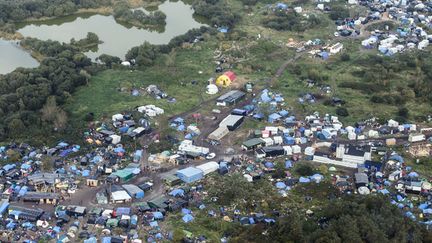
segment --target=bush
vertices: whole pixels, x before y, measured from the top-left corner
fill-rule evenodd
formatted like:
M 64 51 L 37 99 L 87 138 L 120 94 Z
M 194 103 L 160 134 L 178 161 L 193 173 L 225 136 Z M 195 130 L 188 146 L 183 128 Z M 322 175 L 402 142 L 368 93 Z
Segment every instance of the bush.
M 340 61 L 346 62 L 350 60 L 350 55 L 346 53 L 343 53 L 340 58 L 342 60 Z
M 338 107 L 336 110 L 336 114 L 340 116 L 345 117 L 349 116 L 349 114 L 348 110 L 344 107 Z
M 299 165 L 295 170 L 296 172 L 297 173 L 301 176 L 310 176 L 314 174 L 315 172 L 315 171 L 310 165 L 304 164 Z
M 409 110 L 405 107 L 400 107 L 398 111 L 398 116 L 400 116 L 404 118 L 408 118 L 409 116 Z
M 336 6 L 334 7 L 333 7 L 329 15 L 329 16 L 332 20 L 336 20 L 348 18 L 350 16 L 349 11 L 346 7 L 340 6 Z

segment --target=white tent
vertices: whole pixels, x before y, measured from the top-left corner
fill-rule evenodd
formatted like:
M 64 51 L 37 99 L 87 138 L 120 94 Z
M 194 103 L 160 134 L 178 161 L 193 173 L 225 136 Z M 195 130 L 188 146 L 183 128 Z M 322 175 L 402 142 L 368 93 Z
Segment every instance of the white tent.
M 121 136 L 117 135 L 111 135 L 110 137 L 112 138 L 112 142 L 110 143 L 114 144 L 118 144 L 121 140 Z
M 203 174 L 206 175 L 213 172 L 218 170 L 219 166 L 220 165 L 216 162 L 212 161 L 198 166 L 196 166 L 196 168 L 201 170 L 202 172 L 203 170 Z
M 219 92 L 218 88 L 215 84 L 211 84 L 207 86 L 206 93 L 212 95 L 217 94 Z
M 112 116 L 112 121 L 120 121 L 124 119 L 123 115 L 121 114 L 116 114 Z
M 208 138 L 214 140 L 218 140 L 218 141 L 220 140 L 229 133 L 229 131 L 227 127 L 218 127 L 217 129 L 212 132 L 212 133 L 208 135 Z

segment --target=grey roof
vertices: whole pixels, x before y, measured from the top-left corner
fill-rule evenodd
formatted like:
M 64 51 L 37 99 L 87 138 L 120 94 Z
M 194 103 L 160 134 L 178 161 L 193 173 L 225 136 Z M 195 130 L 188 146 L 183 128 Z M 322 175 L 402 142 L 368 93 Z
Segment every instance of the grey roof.
M 364 173 L 355 173 L 355 182 L 358 183 L 365 183 L 365 184 L 369 183 L 368 176 Z
M 33 200 L 48 199 L 58 199 L 60 198 L 59 194 L 55 193 L 43 192 L 27 192 L 26 194 L 22 196 L 22 199 L 27 200 Z
M 131 184 L 124 184 L 126 185 L 122 185 L 125 190 L 132 196 L 138 193 L 143 193 L 143 190 L 138 187 L 138 186 Z
M 220 96 L 217 100 L 217 102 L 233 102 L 241 98 L 245 95 L 245 93 L 239 90 L 232 90 Z

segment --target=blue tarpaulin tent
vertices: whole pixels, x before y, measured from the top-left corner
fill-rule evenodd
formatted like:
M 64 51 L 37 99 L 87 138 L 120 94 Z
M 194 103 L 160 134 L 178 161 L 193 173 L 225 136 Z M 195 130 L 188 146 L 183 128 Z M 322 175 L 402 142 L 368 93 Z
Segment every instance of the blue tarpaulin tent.
M 84 240 L 84 243 L 97 243 L 97 239 L 95 237 L 91 237 L 91 238 Z
M 268 122 L 273 123 L 279 121 L 282 117 L 277 113 L 272 113 L 274 114 L 270 114 L 268 118 Z
M 182 219 L 185 223 L 191 222 L 194 218 L 193 217 L 191 214 L 187 214 L 183 216 Z
M 153 212 L 153 215 L 154 219 L 163 219 L 164 217 L 162 213 L 160 212 Z
M 102 239 L 102 243 L 111 243 L 111 237 L 103 237 Z
M 276 188 L 281 189 L 285 189 L 286 188 L 286 184 L 282 182 L 278 182 L 275 184 Z
M 300 177 L 299 180 L 300 183 L 309 183 L 311 180 L 308 178 L 304 177 Z
M 176 189 L 172 190 L 169 194 L 171 196 L 177 197 L 178 196 L 184 196 L 184 190 L 182 189 Z
M 271 162 L 265 162 L 264 166 L 267 168 L 274 168 L 274 164 Z
M 151 221 L 149 224 L 150 226 L 154 228 L 158 227 L 158 222 L 156 221 Z
M 291 168 L 292 168 L 293 164 L 292 166 L 292 161 L 291 160 L 287 160 L 286 162 L 285 160 L 285 167 L 286 169 Z
M 183 215 L 190 214 L 191 212 L 191 210 L 186 208 L 182 208 L 181 211 Z

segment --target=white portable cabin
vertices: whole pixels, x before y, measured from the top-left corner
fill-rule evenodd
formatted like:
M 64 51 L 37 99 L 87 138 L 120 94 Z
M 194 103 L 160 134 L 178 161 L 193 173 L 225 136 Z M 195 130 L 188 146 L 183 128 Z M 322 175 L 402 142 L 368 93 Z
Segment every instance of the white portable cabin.
M 116 144 L 120 143 L 121 139 L 121 136 L 117 135 L 110 135 L 112 136 L 108 136 L 111 138 L 112 138 L 112 139 L 111 143 L 115 145 Z
M 271 146 L 275 143 L 274 142 L 272 138 L 263 138 L 264 143 L 265 141 L 265 146 Z
M 273 137 L 274 143 L 275 145 L 279 145 L 283 143 L 283 138 L 280 136 L 275 136 Z
M 294 145 L 293 147 L 292 145 L 292 150 L 294 154 L 302 153 L 301 152 L 301 147 L 298 145 Z
M 291 146 L 283 146 L 283 150 L 284 149 L 286 155 L 292 155 L 293 154 L 293 150 L 292 150 Z
M 201 170 L 202 171 L 204 175 L 206 175 L 213 172 L 217 171 L 219 167 L 219 164 L 216 162 L 212 161 L 198 166 L 196 166 L 196 168 Z

